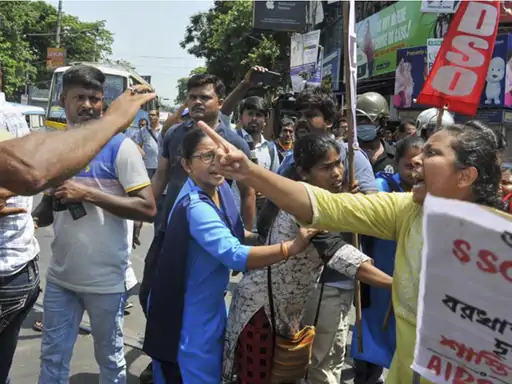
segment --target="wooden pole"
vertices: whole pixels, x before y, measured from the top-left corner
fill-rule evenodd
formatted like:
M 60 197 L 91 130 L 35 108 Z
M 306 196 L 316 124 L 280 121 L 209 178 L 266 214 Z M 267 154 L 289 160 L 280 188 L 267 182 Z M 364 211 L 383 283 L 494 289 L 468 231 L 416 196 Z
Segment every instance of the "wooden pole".
M 393 311 L 392 300 L 390 300 L 385 316 L 383 323 L 382 330 L 382 331 L 386 331 Z
M 447 106 L 442 107 L 444 108 L 439 108 L 436 122 L 436 126 L 435 131 L 437 131 L 441 129 L 442 121 L 443 116 L 445 111 L 447 108 Z
M 354 148 L 355 134 L 355 128 L 353 122 L 352 110 L 351 105 L 356 101 L 351 98 L 350 68 L 349 45 L 350 41 L 349 28 L 349 21 L 350 1 L 343 1 L 343 11 L 344 33 L 345 38 L 344 45 L 344 68 L 345 90 L 345 101 L 347 117 L 348 149 L 349 178 L 350 184 L 350 190 L 355 183 L 354 152 L 357 148 Z M 361 354 L 363 351 L 362 324 L 361 299 L 361 289 L 359 281 L 355 281 L 355 300 L 356 318 L 358 350 Z M 353 236 L 353 246 L 359 250 L 359 240 L 358 235 L 354 233 Z

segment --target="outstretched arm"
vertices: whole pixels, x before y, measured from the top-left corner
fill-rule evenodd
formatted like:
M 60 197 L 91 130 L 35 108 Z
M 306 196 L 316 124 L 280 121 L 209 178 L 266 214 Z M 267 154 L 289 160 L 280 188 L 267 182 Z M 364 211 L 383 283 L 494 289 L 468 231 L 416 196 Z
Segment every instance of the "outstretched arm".
M 0 186 L 20 195 L 35 195 L 50 186 L 55 185 L 67 179 L 77 173 L 87 165 L 110 139 L 114 135 L 124 130 L 131 122 L 141 105 L 157 96 L 153 93 L 139 93 L 150 89 L 139 85 L 134 93 L 130 88 L 114 101 L 103 117 L 97 120 L 89 122 L 79 127 L 61 132 L 43 133 L 33 133 L 22 138 L 0 142 Z

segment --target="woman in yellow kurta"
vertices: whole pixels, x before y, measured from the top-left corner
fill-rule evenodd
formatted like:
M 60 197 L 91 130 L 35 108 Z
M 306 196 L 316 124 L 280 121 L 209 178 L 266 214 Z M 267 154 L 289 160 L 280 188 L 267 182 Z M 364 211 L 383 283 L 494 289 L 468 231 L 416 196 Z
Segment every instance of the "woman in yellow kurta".
M 393 304 L 395 312 L 397 329 L 397 347 L 386 383 L 395 384 L 409 384 L 413 382 L 413 373 L 410 367 L 413 359 L 416 334 L 417 301 L 423 241 L 422 236 L 422 204 L 427 193 L 441 197 L 469 201 L 499 209 L 503 208 L 499 195 L 500 169 L 498 162 L 498 143 L 492 130 L 479 122 L 470 122 L 464 125 L 455 125 L 435 133 L 427 142 L 421 155 L 414 159 L 414 174 L 416 182 L 411 193 L 380 193 L 371 195 L 333 194 L 318 188 L 283 178 L 253 164 L 242 154 L 205 125 L 200 123 L 201 128 L 219 144 L 217 163 L 218 171 L 228 177 L 242 181 L 260 191 L 282 209 L 292 214 L 300 221 L 321 229 L 346 232 L 350 231 L 379 238 L 397 241 L 393 287 Z

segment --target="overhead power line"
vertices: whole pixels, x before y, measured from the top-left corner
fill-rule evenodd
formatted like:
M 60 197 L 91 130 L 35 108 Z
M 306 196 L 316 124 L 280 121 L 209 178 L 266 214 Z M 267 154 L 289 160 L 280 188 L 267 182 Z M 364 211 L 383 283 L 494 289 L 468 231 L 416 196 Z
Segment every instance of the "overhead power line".
M 154 56 L 138 55 L 128 54 L 124 55 L 120 54 L 116 54 L 116 56 L 130 57 L 139 58 L 153 59 L 162 60 L 188 60 L 186 61 L 193 60 L 199 60 L 203 61 L 204 59 L 200 58 L 190 57 L 186 57 L 166 56 Z

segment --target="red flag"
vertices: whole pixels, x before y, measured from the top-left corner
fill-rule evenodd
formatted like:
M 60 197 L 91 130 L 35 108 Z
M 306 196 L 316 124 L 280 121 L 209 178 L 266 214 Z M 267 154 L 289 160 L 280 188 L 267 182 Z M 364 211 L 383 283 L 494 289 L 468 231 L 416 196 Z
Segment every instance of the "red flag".
M 433 66 L 417 99 L 417 103 L 441 108 L 446 106 L 451 111 L 467 115 L 475 115 L 479 106 L 481 94 L 483 90 L 488 69 L 493 53 L 498 28 L 500 13 L 500 1 L 484 1 L 474 0 L 461 2 L 449 27 Z

